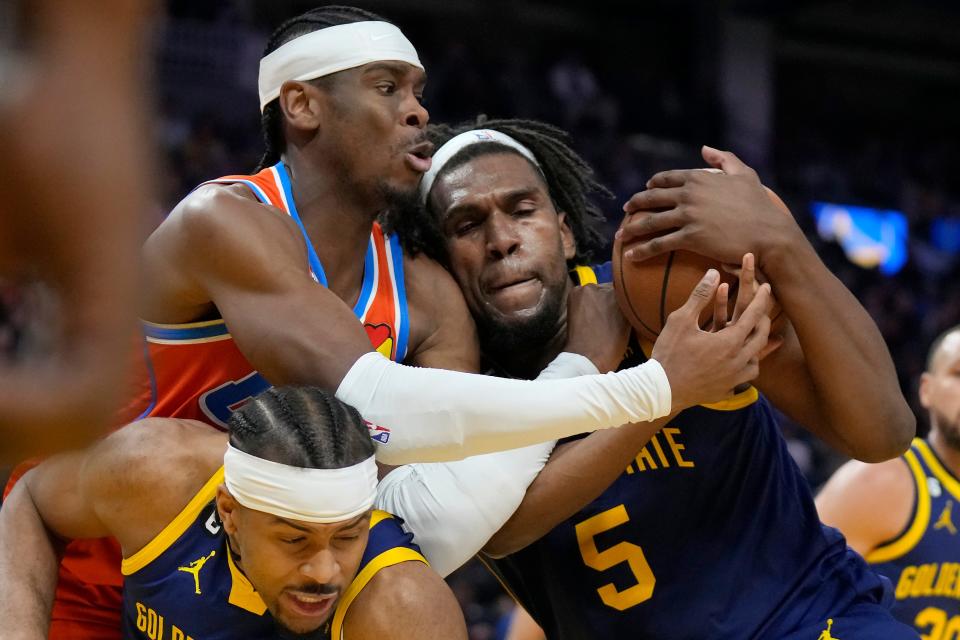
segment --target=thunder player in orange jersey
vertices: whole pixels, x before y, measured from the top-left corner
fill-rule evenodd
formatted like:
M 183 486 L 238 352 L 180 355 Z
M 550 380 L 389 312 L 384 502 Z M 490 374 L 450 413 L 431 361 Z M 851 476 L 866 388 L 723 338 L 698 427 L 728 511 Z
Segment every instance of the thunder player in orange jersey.
M 926 371 L 920 378 L 919 396 L 922 405 L 929 413 L 930 431 L 926 438 L 914 440 L 912 447 L 901 458 L 873 465 L 852 461 L 836 472 L 817 498 L 817 507 L 823 521 L 842 530 L 852 548 L 861 553 L 878 572 L 890 578 L 895 587 L 894 615 L 917 629 L 926 640 L 946 640 L 960 636 L 960 508 L 960 362 L 960 325 L 945 332 L 934 341 L 929 352 Z
M 33 318 L 53 336 L 53 347 L 42 353 L 18 353 L 15 360 L 0 362 L 0 463 L 11 463 L 28 456 L 83 445 L 104 432 L 119 396 L 131 331 L 135 328 L 136 246 L 141 216 L 146 210 L 151 157 L 143 143 L 146 129 L 143 68 L 147 29 L 154 2 L 146 0 L 107 0 L 95 3 L 76 3 L 53 0 L 9 0 L 0 7 L 0 143 L 0 192 L 0 279 L 25 288 L 41 281 L 57 300 L 56 318 Z M 7 43 L 5 36 L 23 41 Z
M 0 547 L 0 566 L 9 569 L 19 552 L 18 535 L 46 540 L 43 569 L 26 577 L 31 584 L 48 582 L 57 575 L 51 535 L 70 537 L 113 534 L 123 547 L 124 598 L 123 637 L 129 640 L 267 640 L 279 637 L 383 640 L 433 637 L 448 640 L 466 640 L 463 613 L 448 586 L 430 568 L 397 517 L 373 508 L 378 480 L 373 444 L 358 413 L 319 388 L 281 387 L 263 392 L 231 417 L 229 437 L 196 421 L 158 418 L 130 424 L 87 451 L 52 458 L 25 476 L 0 512 L 0 530 L 9 544 Z M 0 612 L 6 637 L 46 639 L 49 620 L 33 618 L 11 592 L 12 571 L 0 570 Z
M 694 323 L 668 324 L 650 362 L 612 374 L 528 383 L 456 372 L 477 370 L 479 357 L 473 325 L 457 285 L 441 267 L 425 257 L 402 253 L 398 238 L 386 235 L 375 222 L 381 212 L 415 193 L 432 151 L 423 131 L 429 117 L 419 100 L 426 78 L 415 49 L 396 27 L 365 10 L 325 6 L 283 24 L 270 39 L 260 68 L 259 87 L 267 149 L 260 172 L 252 176 L 232 176 L 201 186 L 183 200 L 147 241 L 144 248 L 146 361 L 144 387 L 130 408 L 131 415 L 192 418 L 222 429 L 230 412 L 271 384 L 313 384 L 333 391 L 370 421 L 380 462 L 442 461 L 523 446 L 516 454 L 473 461 L 457 474 L 465 491 L 433 495 L 444 482 L 423 483 L 406 497 L 414 501 L 434 497 L 449 521 L 469 523 L 469 539 L 454 541 L 468 557 L 510 516 L 548 457 L 556 438 L 604 427 L 652 420 L 684 406 L 726 397 L 733 386 L 750 378 L 757 347 L 738 328 L 705 334 Z M 63 561 L 51 632 L 53 638 L 116 638 L 120 626 L 120 555 L 114 541 L 72 542 Z M 592 361 L 581 356 L 567 361 L 565 376 L 598 370 Z

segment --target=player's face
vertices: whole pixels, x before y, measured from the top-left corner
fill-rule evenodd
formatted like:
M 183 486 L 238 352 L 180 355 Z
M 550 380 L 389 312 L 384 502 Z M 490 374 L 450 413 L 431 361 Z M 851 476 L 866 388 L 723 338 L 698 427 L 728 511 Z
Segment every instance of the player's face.
M 445 174 L 435 184 L 431 193 L 431 209 L 441 217 L 441 228 L 446 239 L 451 271 L 461 288 L 470 309 L 482 330 L 484 324 L 508 331 L 521 329 L 538 321 L 555 324 L 565 309 L 565 297 L 569 281 L 566 263 L 576 253 L 572 233 L 564 221 L 564 215 L 557 212 L 541 175 L 525 158 L 513 153 L 493 153 L 480 156 Z
M 377 62 L 335 74 L 326 93 L 329 99 L 329 122 L 321 123 L 319 133 L 327 140 L 322 152 L 336 157 L 342 178 L 365 188 L 376 189 L 381 196 L 413 196 L 423 174 L 430 166 L 433 147 L 426 139 L 424 129 L 430 117 L 421 103 L 426 77 L 422 70 L 405 62 Z
M 934 357 L 931 370 L 922 375 L 920 389 L 920 398 L 922 406 L 930 412 L 931 424 L 943 434 L 946 440 L 952 446 L 960 448 L 960 331 L 954 331 L 946 337 Z
M 308 638 L 321 631 L 333 614 L 342 595 L 356 575 L 369 535 L 370 512 L 342 523 L 320 524 L 289 520 L 240 506 L 228 495 L 226 501 L 218 496 L 218 503 L 225 531 L 230 537 L 237 564 L 261 597 L 276 622 L 288 632 Z

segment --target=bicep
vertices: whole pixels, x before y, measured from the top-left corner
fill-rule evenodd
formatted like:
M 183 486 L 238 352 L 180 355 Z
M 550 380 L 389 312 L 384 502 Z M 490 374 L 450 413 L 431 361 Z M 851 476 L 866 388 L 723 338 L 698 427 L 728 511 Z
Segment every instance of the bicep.
M 22 492 L 19 498 L 27 508 L 34 508 L 47 529 L 60 538 L 67 539 L 104 537 L 111 534 L 97 514 L 97 496 L 86 476 L 89 472 L 84 468 L 89 459 L 89 452 L 74 452 L 52 458 L 26 474 L 13 490 Z
M 305 245 L 292 223 L 259 204 L 228 196 L 220 198 L 227 201 L 231 218 L 211 210 L 212 204 L 203 201 L 181 213 L 173 255 L 181 259 L 176 269 L 188 276 L 193 288 L 212 304 L 225 322 L 238 348 L 254 367 L 275 384 L 313 384 L 334 390 L 358 357 L 371 350 L 370 343 L 355 315 L 336 295 L 313 280 L 308 267 Z
M 819 408 L 820 401 L 807 366 L 803 350 L 792 326 L 787 321 L 783 333 L 784 342 L 778 349 L 766 357 L 760 364 L 760 375 L 754 384 L 777 408 L 790 418 L 829 442 L 829 434 L 821 434 L 822 414 Z
M 463 613 L 449 586 L 428 566 L 421 562 L 406 562 L 383 569 L 377 573 L 351 606 L 344 623 L 344 640 L 406 640 L 410 638 L 434 638 L 448 640 L 466 640 L 467 634 Z

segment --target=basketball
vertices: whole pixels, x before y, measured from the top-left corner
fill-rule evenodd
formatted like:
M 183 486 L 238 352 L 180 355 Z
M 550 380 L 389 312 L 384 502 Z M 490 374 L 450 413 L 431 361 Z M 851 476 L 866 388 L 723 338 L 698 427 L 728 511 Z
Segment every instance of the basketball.
M 613 281 L 619 307 L 640 337 L 651 342 L 656 340 L 663 328 L 670 313 L 683 305 L 708 269 L 713 268 L 720 272 L 721 283 L 728 282 L 730 311 L 732 315 L 739 283 L 736 275 L 726 272 L 718 261 L 689 251 L 679 250 L 662 254 L 640 262 L 622 260 L 624 248 L 619 237 L 613 246 Z M 785 321 L 780 305 L 776 301 L 769 314 L 772 320 L 771 335 L 780 335 Z M 712 320 L 713 306 L 708 304 L 701 313 L 699 320 L 701 328 L 707 328 Z M 790 216 L 789 210 L 780 198 L 770 189 L 766 188 L 771 200 Z M 629 214 L 624 219 L 624 223 L 631 218 Z

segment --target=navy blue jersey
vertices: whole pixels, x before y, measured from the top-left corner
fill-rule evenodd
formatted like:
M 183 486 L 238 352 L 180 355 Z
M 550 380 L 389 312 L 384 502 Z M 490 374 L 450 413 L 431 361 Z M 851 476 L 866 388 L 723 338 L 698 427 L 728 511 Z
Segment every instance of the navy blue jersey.
M 271 640 L 277 637 L 277 629 L 263 601 L 251 584 L 235 565 L 219 520 L 214 500 L 218 486 L 224 482 L 222 467 L 168 526 L 140 551 L 123 561 L 124 586 L 123 637 L 129 639 L 172 640 Z M 332 639 L 342 638 L 343 620 L 351 603 L 374 575 L 383 568 L 406 561 L 426 562 L 409 534 L 403 531 L 398 520 L 383 511 L 375 511 L 371 517 L 369 539 L 356 577 L 342 595 L 327 630 Z
M 808 485 L 789 454 L 767 401 L 752 387 L 723 403 L 691 408 L 681 413 L 643 448 L 626 470 L 598 499 L 527 548 L 502 560 L 487 561 L 508 589 L 543 627 L 549 639 L 646 638 L 662 640 L 727 639 L 809 637 L 859 638 L 842 616 L 859 616 L 865 607 L 876 607 L 880 621 L 892 623 L 897 629 L 875 637 L 893 638 L 901 628 L 879 604 L 889 596 L 890 586 L 847 546 L 841 533 L 820 523 Z M 636 347 L 624 365 L 634 365 L 644 357 Z
M 913 512 L 907 525 L 897 537 L 880 545 L 866 556 L 877 571 L 890 578 L 895 586 L 894 616 L 914 626 L 930 640 L 937 640 L 960 637 L 960 538 L 957 527 L 960 516 L 960 481 L 948 471 L 927 442 L 917 438 L 902 459 L 910 470 L 915 492 Z

